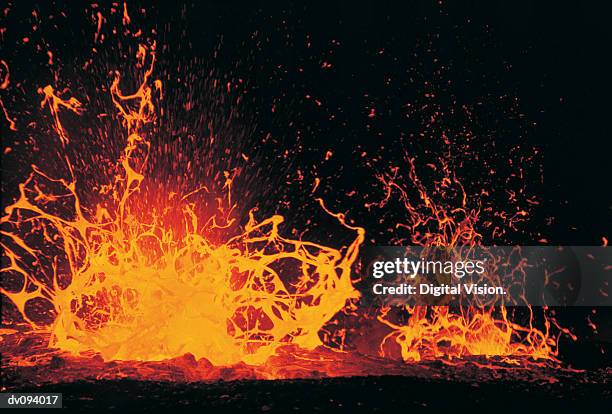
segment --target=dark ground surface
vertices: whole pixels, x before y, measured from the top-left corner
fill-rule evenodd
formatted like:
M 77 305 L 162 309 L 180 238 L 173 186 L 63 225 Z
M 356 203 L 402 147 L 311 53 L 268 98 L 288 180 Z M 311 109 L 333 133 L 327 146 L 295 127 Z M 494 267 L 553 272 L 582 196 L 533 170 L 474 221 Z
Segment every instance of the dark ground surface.
M 104 362 L 98 358 L 80 359 L 42 354 L 35 344 L 40 335 L 21 340 L 34 355 L 23 355 L 19 363 L 2 358 L 1 391 L 6 392 L 62 392 L 64 407 L 75 411 L 86 412 L 115 411 L 122 412 L 187 410 L 191 412 L 229 411 L 234 412 L 342 412 L 359 411 L 376 412 L 423 412 L 463 412 L 468 409 L 496 412 L 608 412 L 612 401 L 610 344 L 605 342 L 569 341 L 562 342 L 562 364 L 530 364 L 526 360 L 504 364 L 499 358 L 467 357 L 452 362 L 434 361 L 407 363 L 372 357 L 353 355 L 348 359 L 345 354 L 322 350 L 281 353 L 275 361 L 276 375 L 289 375 L 296 370 L 309 379 L 262 380 L 245 378 L 264 378 L 273 371 L 239 365 L 216 370 L 198 361 L 184 357 L 165 362 L 133 363 Z M 5 336 L 5 352 L 12 336 Z M 326 365 L 316 363 L 317 355 Z M 35 360 L 39 363 L 32 365 L 27 362 Z M 209 375 L 208 380 L 197 379 Z M 342 376 L 322 378 L 330 375 Z
M 189 409 L 203 412 L 218 411 L 305 412 L 329 412 L 370 411 L 374 412 L 409 411 L 427 411 L 436 412 L 464 410 L 470 408 L 495 412 L 504 411 L 531 412 L 540 408 L 548 412 L 606 412 L 610 407 L 611 399 L 609 383 L 587 384 L 576 381 L 568 381 L 546 384 L 523 383 L 512 381 L 503 381 L 484 383 L 468 383 L 418 379 L 406 377 L 376 377 L 331 378 L 312 380 L 251 381 L 180 384 L 132 381 L 128 380 L 92 382 L 80 382 L 44 386 L 44 392 L 63 392 L 64 408 L 90 412 L 105 410 L 145 410 L 149 411 L 162 410 Z M 28 388 L 21 391 L 42 391 L 36 388 Z

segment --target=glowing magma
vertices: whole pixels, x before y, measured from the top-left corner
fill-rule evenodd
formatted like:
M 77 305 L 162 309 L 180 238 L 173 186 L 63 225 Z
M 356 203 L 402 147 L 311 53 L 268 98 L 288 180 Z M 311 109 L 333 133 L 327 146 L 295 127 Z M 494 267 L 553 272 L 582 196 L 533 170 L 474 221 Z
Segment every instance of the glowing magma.
M 352 244 L 340 250 L 305 241 L 286 239 L 279 233 L 283 217 L 275 215 L 258 223 L 252 210 L 241 233 L 221 243 L 210 241 L 206 233 L 221 226 L 236 225 L 229 217 L 199 219 L 192 204 L 186 204 L 183 210 L 184 226 L 179 233 L 163 226 L 155 216 L 145 223 L 131 210 L 128 200 L 138 192 L 145 177 L 142 166 L 150 145 L 142 128 L 155 120 L 154 94 L 161 91 L 161 82 L 151 80 L 155 55 L 154 44 L 150 49 L 141 46 L 138 51 L 139 67 L 146 67 L 140 88 L 132 94 L 124 94 L 119 87 L 120 76 L 116 76 L 109 90 L 126 132 L 126 144 L 120 160 L 120 172 L 111 191 L 116 202 L 113 210 L 98 205 L 95 218 L 87 218 L 78 196 L 76 178 L 52 178 L 37 167 L 20 187 L 20 195 L 16 202 L 6 208 L 3 223 L 3 248 L 9 263 L 2 271 L 21 275 L 23 282 L 19 290 L 0 289 L 17 307 L 25 320 L 34 325 L 26 310 L 27 302 L 40 298 L 51 303 L 56 317 L 51 327 L 51 346 L 76 354 L 83 351 L 97 351 L 107 360 L 161 360 L 191 353 L 197 358 L 205 357 L 216 365 L 233 364 L 241 361 L 252 364 L 262 363 L 283 344 L 294 344 L 309 350 L 321 344 L 318 331 L 350 300 L 359 297 L 350 279 L 350 272 L 364 238 L 364 229 L 347 225 L 343 215 L 330 213 L 319 199 L 323 209 L 357 234 Z M 70 142 L 59 117 L 60 108 L 78 113 L 84 110 L 76 99 L 63 100 L 48 86 L 40 91 L 44 95 L 43 106 L 48 103 L 62 146 Z M 62 254 L 51 260 L 51 269 L 42 269 L 40 263 L 46 249 L 35 246 L 20 234 L 24 229 L 59 248 Z M 51 213 L 47 205 L 60 199 L 71 206 L 60 213 Z M 228 177 L 224 191 L 231 192 L 231 181 Z M 51 187 L 62 189 L 53 193 L 42 189 Z M 226 211 L 232 211 L 230 196 Z M 68 266 L 57 262 L 66 258 Z M 72 176 L 72 164 L 66 159 Z M 59 279 L 69 281 L 64 287 Z
M 281 236 L 282 216 L 276 215 L 257 222 L 253 209 L 246 224 L 234 235 L 220 242 L 210 237 L 212 230 L 237 225 L 232 217 L 231 174 L 226 174 L 226 199 L 215 215 L 200 218 L 194 205 L 185 202 L 180 230 L 163 224 L 160 218 L 151 213 L 146 221 L 129 201 L 138 197 L 151 144 L 143 128 L 156 120 L 153 95 L 161 95 L 161 81 L 151 79 L 155 57 L 155 47 L 138 49 L 138 67 L 146 68 L 139 88 L 132 94 L 122 93 L 118 74 L 109 89 L 125 133 L 125 146 L 118 162 L 119 173 L 110 187 L 100 186 L 114 200 L 113 207 L 98 205 L 93 215 L 81 205 L 71 162 L 66 158 L 70 178 L 54 178 L 34 165 L 32 174 L 20 186 L 18 200 L 6 208 L 2 220 L 2 247 L 8 264 L 1 271 L 23 279 L 18 289 L 0 288 L 31 326 L 51 330 L 51 346 L 76 354 L 85 351 L 99 352 L 106 360 L 162 360 L 190 353 L 220 366 L 242 362 L 260 365 L 286 343 L 310 349 L 321 344 L 320 331 L 333 316 L 359 295 L 351 283 L 351 270 L 364 240 L 364 229 L 347 224 L 343 215 L 331 213 L 319 199 L 322 208 L 357 236 L 349 246 L 339 249 Z M 531 310 L 527 327 L 510 321 L 505 308 L 471 307 L 452 314 L 446 306 L 407 307 L 408 321 L 395 323 L 388 309 L 381 309 L 377 320 L 391 330 L 379 346 L 384 356 L 389 342 L 399 347 L 404 361 L 457 358 L 467 355 L 526 357 L 542 360 L 555 360 L 558 338 L 551 333 L 551 323 L 562 332 L 553 319 L 545 315 L 545 330 L 534 328 Z M 459 195 L 460 205 L 446 205 L 434 199 L 417 177 L 413 161 L 408 158 L 409 174 L 405 183 L 400 182 L 395 168 L 389 176 L 379 176 L 387 194 L 380 207 L 396 192 L 407 212 L 406 222 L 396 225 L 409 231 L 411 245 L 448 246 L 480 244 L 481 236 L 476 230 L 480 210 L 466 208 L 467 197 L 460 182 L 450 172 L 435 189 L 442 198 L 453 187 Z M 76 98 L 62 99 L 50 85 L 40 90 L 53 118 L 53 126 L 63 147 L 71 141 L 60 119 L 60 110 L 81 114 L 84 108 Z M 38 326 L 27 313 L 27 304 L 38 299 L 50 303 L 55 317 L 51 326 Z M 46 249 L 50 244 L 60 253 L 53 257 Z M 418 194 L 415 201 L 409 196 L 408 186 Z M 522 217 L 526 212 L 518 211 L 509 221 Z

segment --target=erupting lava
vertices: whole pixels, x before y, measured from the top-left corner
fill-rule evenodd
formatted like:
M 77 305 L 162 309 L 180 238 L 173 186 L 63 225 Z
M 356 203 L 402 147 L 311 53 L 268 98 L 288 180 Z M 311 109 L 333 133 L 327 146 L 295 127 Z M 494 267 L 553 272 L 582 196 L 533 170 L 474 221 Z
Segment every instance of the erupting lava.
M 311 350 L 322 344 L 322 329 L 336 314 L 360 298 L 350 274 L 365 238 L 365 229 L 347 223 L 343 214 L 332 214 L 319 199 L 322 209 L 355 235 L 353 242 L 339 250 L 308 241 L 285 238 L 281 234 L 282 215 L 275 215 L 258 222 L 255 208 L 249 212 L 248 222 L 241 227 L 233 216 L 236 206 L 231 197 L 233 174 L 225 171 L 225 196 L 219 199 L 216 213 L 203 218 L 187 195 L 181 198 L 182 216 L 171 225 L 144 202 L 132 202 L 140 196 L 151 145 L 148 127 L 157 120 L 155 103 L 162 98 L 162 82 L 152 78 L 156 54 L 155 45 L 138 47 L 137 66 L 144 71 L 137 91 L 125 95 L 120 86 L 121 77 L 117 72 L 109 90 L 125 136 L 123 149 L 111 185 L 98 184 L 98 197 L 112 200 L 89 205 L 81 198 L 73 164 L 66 155 L 64 159 L 69 177 L 55 177 L 37 165 L 19 188 L 18 200 L 7 206 L 1 219 L 2 247 L 6 261 L 1 271 L 18 282 L 0 288 L 3 297 L 10 299 L 29 328 L 49 334 L 49 347 L 77 356 L 86 352 L 99 353 L 105 360 L 158 361 L 184 356 L 186 352 L 220 366 L 239 364 L 262 365 L 279 354 L 280 348 Z M 552 331 L 565 332 L 550 315 L 544 315 L 544 330 L 536 328 L 531 307 L 525 324 L 516 323 L 505 308 L 473 307 L 456 312 L 444 306 L 416 306 L 399 310 L 409 317 L 398 323 L 398 309 L 380 309 L 375 317 L 378 328 L 389 333 L 371 348 L 385 357 L 390 346 L 399 348 L 403 361 L 448 360 L 470 355 L 501 356 L 504 363 L 519 364 L 518 360 L 556 361 L 558 337 Z M 396 227 L 409 230 L 410 244 L 422 246 L 480 245 L 483 236 L 477 231 L 481 206 L 469 208 L 464 188 L 445 163 L 439 167 L 443 177 L 432 192 L 418 179 L 413 159 L 408 158 L 408 175 L 402 180 L 396 167 L 389 175 L 379 176 L 387 196 L 374 206 L 382 208 L 397 193 L 408 218 Z M 74 97 L 65 99 L 50 85 L 38 90 L 43 96 L 41 106 L 50 110 L 54 130 L 63 148 L 71 145 L 71 138 L 61 122 L 62 112 L 69 111 L 81 116 L 87 107 Z M 30 306 L 48 307 L 54 320 L 44 324 L 31 314 Z M 235 232 L 221 241 L 211 235 L 214 231 L 233 228 Z M 510 227 L 527 213 L 520 211 L 506 218 Z M 448 200 L 460 200 L 455 206 Z
M 110 209 L 98 205 L 92 218 L 77 196 L 77 179 L 52 178 L 37 167 L 20 187 L 20 196 L 16 202 L 8 206 L 2 220 L 3 248 L 10 264 L 1 271 L 20 275 L 23 279 L 18 290 L 0 289 L 16 306 L 25 320 L 33 326 L 44 329 L 29 317 L 27 309 L 28 302 L 41 299 L 50 303 L 56 316 L 51 326 L 51 347 L 77 354 L 83 351 L 97 351 L 107 360 L 162 360 L 190 353 L 220 366 L 241 362 L 261 364 L 282 345 L 293 344 L 309 350 L 320 345 L 319 330 L 352 299 L 359 297 L 350 279 L 352 267 L 364 238 L 364 229 L 347 225 L 342 214 L 333 215 L 346 227 L 356 232 L 356 238 L 344 252 L 318 244 L 284 238 L 279 233 L 283 217 L 276 215 L 258 222 L 251 211 L 243 232 L 219 244 L 207 238 L 207 233 L 215 228 L 232 226 L 231 179 L 228 173 L 225 188 L 229 196 L 218 210 L 223 217 L 209 217 L 203 225 L 194 211 L 194 205 L 186 203 L 183 210 L 185 224 L 180 237 L 170 228 L 164 227 L 154 215 L 145 223 L 137 217 L 128 201 L 138 192 L 145 177 L 142 173 L 150 145 L 142 128 L 155 119 L 154 94 L 161 91 L 161 81 L 151 82 L 155 53 L 155 45 L 148 49 L 141 45 L 138 52 L 139 67 L 147 67 L 140 87 L 133 94 L 123 94 L 118 73 L 109 89 L 125 130 L 126 142 L 120 162 L 122 172 L 111 189 L 116 208 Z M 60 111 L 66 109 L 79 113 L 84 109 L 76 98 L 65 100 L 56 95 L 52 86 L 43 88 L 43 106 L 48 103 L 62 146 L 70 142 L 60 120 Z M 32 237 L 55 246 L 63 254 L 44 259 L 46 251 L 31 244 Z M 68 201 L 69 212 L 52 213 L 51 204 Z M 50 263 L 50 268 L 43 268 L 42 263 Z
M 528 309 L 527 326 L 522 326 L 510 319 L 505 306 L 474 306 L 460 307 L 459 312 L 451 311 L 448 306 L 407 306 L 402 310 L 410 316 L 405 324 L 393 322 L 393 309 L 386 308 L 381 310 L 378 320 L 392 329 L 380 345 L 382 355 L 391 341 L 400 347 L 402 358 L 406 361 L 420 361 L 426 359 L 443 359 L 450 360 L 469 355 L 500 356 L 507 363 L 518 363 L 517 357 L 529 358 L 530 362 L 545 361 L 557 362 L 559 336 L 563 333 L 575 339 L 569 331 L 559 326 L 553 317 L 544 313 L 544 331 L 534 327 L 534 314 L 532 308 L 525 303 Z M 388 203 L 394 193 L 399 193 L 399 199 L 407 213 L 405 224 L 399 224 L 397 228 L 407 228 L 410 233 L 410 244 L 418 246 L 473 246 L 481 244 L 482 235 L 476 230 L 481 208 L 468 209 L 466 192 L 458 179 L 450 173 L 446 160 L 440 159 L 444 176 L 431 191 L 419 180 L 413 158 L 407 157 L 408 171 L 407 180 L 415 190 L 416 196 L 412 196 L 398 177 L 399 168 L 393 168 L 392 174 L 378 176 L 385 190 L 385 198 L 375 206 L 381 207 Z M 512 221 L 527 214 L 523 210 L 508 218 L 511 226 Z M 551 327 L 552 323 L 559 334 L 553 335 Z

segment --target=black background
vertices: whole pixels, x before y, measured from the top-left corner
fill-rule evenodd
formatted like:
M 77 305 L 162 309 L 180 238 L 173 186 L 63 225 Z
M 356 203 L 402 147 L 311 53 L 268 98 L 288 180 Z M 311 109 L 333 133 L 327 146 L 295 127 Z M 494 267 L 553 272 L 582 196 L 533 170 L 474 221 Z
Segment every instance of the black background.
M 134 25 L 146 33 L 155 27 L 157 43 L 167 46 L 159 53 L 158 70 L 166 84 L 168 117 L 176 119 L 164 139 L 179 139 L 185 128 L 197 135 L 206 135 L 210 119 L 219 120 L 215 126 L 233 152 L 256 153 L 254 165 L 245 173 L 249 205 L 263 205 L 265 212 L 279 211 L 279 199 L 293 199 L 295 204 L 308 203 L 312 169 L 330 148 L 335 153 L 330 162 L 320 164 L 316 176 L 332 178 L 322 183 L 324 199 L 337 198 L 336 209 L 350 212 L 368 228 L 370 213 L 340 195 L 357 188 L 365 199 L 376 190 L 372 176 L 393 163 L 393 155 L 411 146 L 412 136 L 421 132 L 438 134 L 441 130 L 426 127 L 420 119 L 405 121 L 401 107 L 406 103 L 423 104 L 422 94 L 430 90 L 440 91 L 434 102 L 442 109 L 444 126 L 456 131 L 465 126 L 483 139 L 476 141 L 502 165 L 506 152 L 519 138 L 526 149 L 540 147 L 542 158 L 524 168 L 543 171 L 532 175 L 543 182 L 531 189 L 542 203 L 526 225 L 527 235 L 515 234 L 509 242 L 536 243 L 541 236 L 556 244 L 599 244 L 609 229 L 610 196 L 608 175 L 610 39 L 607 6 L 575 2 L 438 2 L 351 2 L 301 4 L 290 2 L 241 4 L 229 2 L 165 3 L 156 6 L 128 4 Z M 93 9 L 85 3 L 10 2 L 3 20 L 2 55 L 11 68 L 11 87 L 2 93 L 9 112 L 19 119 L 40 102 L 35 89 L 46 83 L 55 84 L 54 71 L 65 85 L 85 76 L 76 65 L 90 56 L 95 28 L 92 10 L 102 10 L 108 18 L 101 31 L 121 24 L 106 13 L 111 3 Z M 24 142 L 24 128 L 14 135 L 3 126 L 3 142 L 16 150 L 4 156 L 4 189 L 9 193 L 30 163 L 18 144 Z M 97 47 L 96 61 L 104 67 L 95 81 L 110 82 L 108 71 L 121 67 L 129 53 L 120 49 L 126 42 L 107 33 L 108 39 Z M 220 83 L 244 81 L 242 104 L 236 106 L 234 97 L 224 98 L 209 86 L 214 78 Z M 355 154 L 365 149 L 371 154 L 384 145 L 383 161 L 365 169 Z M 476 108 L 477 119 L 468 122 L 450 112 L 463 104 Z M 283 184 L 300 167 L 307 180 L 296 188 Z M 191 92 L 195 108 L 190 114 L 181 113 L 180 105 Z M 269 147 L 289 149 L 290 158 L 282 157 Z M 267 146 L 258 140 L 270 133 L 276 142 Z M 47 65 L 46 49 L 54 52 L 54 65 Z M 377 109 L 377 117 L 370 122 L 367 116 L 370 107 Z M 461 178 L 469 185 L 471 178 L 469 165 Z M 320 70 L 321 62 L 332 62 L 330 70 Z M 495 148 L 485 147 L 485 141 L 498 143 Z M 233 106 L 239 115 L 227 116 Z M 20 40 L 25 36 L 32 38 L 27 45 Z M 303 215 L 314 215 L 311 205 Z M 519 102 L 510 110 L 508 100 Z M 28 113 L 28 120 L 41 116 Z M 34 161 L 43 157 L 33 152 Z M 226 157 L 206 155 L 205 159 Z

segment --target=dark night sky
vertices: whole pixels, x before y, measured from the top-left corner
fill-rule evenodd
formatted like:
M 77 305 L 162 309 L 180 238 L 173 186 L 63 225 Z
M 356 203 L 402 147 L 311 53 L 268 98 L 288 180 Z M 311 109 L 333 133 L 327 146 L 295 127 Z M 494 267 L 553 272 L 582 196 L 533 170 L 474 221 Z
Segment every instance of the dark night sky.
M 606 55 L 611 39 L 604 9 L 575 2 L 519 2 L 469 3 L 404 2 L 400 5 L 383 2 L 351 2 L 321 2 L 305 6 L 292 2 L 252 4 L 248 7 L 229 2 L 166 3 L 158 7 L 145 6 L 144 16 L 132 2 L 129 6 L 134 24 L 146 32 L 155 27 L 160 46 L 158 73 L 166 76 L 167 112 L 172 114 L 167 139 L 179 139 L 187 131 L 206 136 L 210 118 L 233 151 L 251 154 L 256 164 L 245 174 L 249 200 L 267 211 L 278 210 L 279 201 L 291 199 L 296 204 L 313 204 L 308 194 L 315 176 L 325 178 L 320 190 L 326 199 L 334 199 L 339 209 L 352 212 L 354 219 L 377 226 L 361 203 L 342 195 L 356 189 L 362 198 L 381 198 L 373 175 L 401 162 L 398 154 L 437 151 L 435 141 L 420 145 L 418 135 L 473 134 L 476 151 L 502 174 L 512 147 L 518 143 L 525 154 L 538 147 L 538 160 L 525 164 L 527 189 L 541 200 L 524 233 L 511 235 L 510 242 L 536 242 L 541 236 L 556 244 L 601 244 L 601 236 L 609 236 L 610 200 L 607 145 L 610 135 L 608 125 L 610 63 Z M 92 13 L 61 3 L 17 2 L 11 7 L 1 53 L 11 67 L 11 84 L 21 83 L 17 91 L 9 89 L 7 105 L 17 117 L 38 103 L 37 86 L 54 82 L 52 72 L 58 68 L 61 81 L 85 78 L 77 65 L 90 56 L 95 26 Z M 476 164 L 467 162 L 459 171 L 465 186 L 503 188 L 505 182 L 490 176 Z M 97 80 L 106 81 L 104 71 L 122 65 L 121 46 L 109 33 L 107 41 L 96 48 L 104 63 Z M 5 157 L 4 176 L 9 183 L 28 162 L 17 150 Z M 243 96 L 237 105 L 234 95 L 228 100 L 209 84 L 215 79 L 221 84 L 231 82 Z M 365 151 L 380 157 L 367 167 L 358 155 Z M 7 133 L 2 140 L 23 142 L 23 135 Z M 33 33 L 31 10 L 37 10 L 39 29 Z M 183 111 L 186 94 L 194 102 L 195 110 Z M 46 49 L 54 51 L 55 66 L 47 65 Z M 293 206 L 307 217 L 312 216 L 312 207 Z M 297 185 L 293 176 L 298 168 L 306 177 Z M 441 113 L 435 125 L 427 121 L 435 110 Z M 273 145 L 260 143 L 267 134 L 273 137 Z M 328 149 L 335 153 L 329 162 L 322 162 Z M 240 114 L 227 120 L 232 107 Z M 504 205 L 501 194 L 491 202 Z M 32 40 L 26 45 L 21 39 L 27 35 Z M 384 228 L 376 242 L 384 241 Z M 471 118 L 461 111 L 469 107 Z M 113 26 L 104 22 L 103 31 Z M 291 152 L 283 158 L 281 149 Z M 376 117 L 367 117 L 375 109 Z

